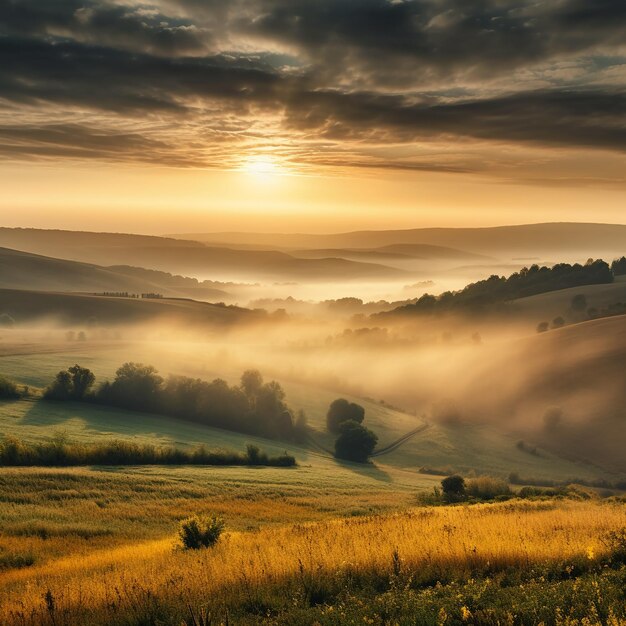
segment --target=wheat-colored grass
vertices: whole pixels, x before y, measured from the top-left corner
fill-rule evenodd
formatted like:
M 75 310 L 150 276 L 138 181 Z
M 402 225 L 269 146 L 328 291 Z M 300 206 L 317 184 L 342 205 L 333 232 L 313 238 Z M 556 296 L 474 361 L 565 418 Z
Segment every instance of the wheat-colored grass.
M 0 624 L 20 623 L 17 616 L 45 615 L 44 594 L 49 590 L 55 602 L 55 611 L 68 617 L 63 624 L 110 624 L 122 610 L 131 613 L 152 598 L 168 605 L 184 606 L 222 598 L 234 593 L 254 595 L 263 589 L 280 586 L 291 580 L 324 580 L 349 572 L 356 576 L 390 576 L 395 551 L 404 570 L 435 578 L 470 576 L 472 571 L 498 571 L 511 567 L 519 570 L 581 559 L 596 561 L 602 558 L 606 549 L 602 539 L 608 531 L 626 526 L 625 505 L 590 502 L 538 502 L 512 501 L 508 503 L 453 507 L 415 508 L 397 514 L 270 527 L 254 532 L 228 532 L 214 549 L 192 552 L 176 550 L 173 536 L 143 543 L 96 551 L 88 555 L 66 557 L 41 565 L 0 575 Z

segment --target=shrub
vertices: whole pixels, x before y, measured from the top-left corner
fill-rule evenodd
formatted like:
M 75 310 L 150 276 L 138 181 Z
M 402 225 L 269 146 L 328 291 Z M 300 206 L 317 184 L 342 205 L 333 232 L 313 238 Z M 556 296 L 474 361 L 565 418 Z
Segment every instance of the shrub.
M 353 420 L 349 420 L 342 423 L 340 427 L 340 433 L 335 443 L 335 456 L 338 458 L 362 463 L 366 462 L 373 451 L 378 441 L 377 435 L 372 431 Z
M 179 532 L 179 537 L 184 549 L 198 549 L 211 547 L 216 544 L 224 529 L 225 523 L 223 519 L 214 515 L 213 516 L 203 517 L 194 516 L 186 519 L 181 522 Z
M 449 502 L 460 501 L 465 495 L 465 481 L 463 477 L 459 475 L 452 475 L 445 478 L 441 481 L 444 499 Z
M 20 398 L 22 394 L 20 392 L 17 386 L 14 382 L 10 380 L 0 376 L 0 399 L 16 399 Z
M 536 329 L 538 333 L 540 333 L 548 331 L 549 327 L 549 326 L 548 322 L 543 321 L 538 324 Z
M 510 496 L 512 493 L 508 483 L 504 480 L 487 476 L 483 476 L 471 479 L 467 482 L 465 490 L 466 494 L 475 498 L 483 500 L 492 500 L 499 496 Z

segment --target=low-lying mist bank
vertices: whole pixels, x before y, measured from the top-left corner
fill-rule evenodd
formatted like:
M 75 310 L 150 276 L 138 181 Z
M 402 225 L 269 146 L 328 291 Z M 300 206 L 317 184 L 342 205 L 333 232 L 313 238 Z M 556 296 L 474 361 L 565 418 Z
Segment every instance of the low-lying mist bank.
M 316 388 L 379 401 L 461 432 L 465 424 L 486 424 L 520 437 L 521 449 L 540 456 L 545 450 L 598 464 L 611 470 L 624 472 L 623 443 L 626 439 L 626 315 L 619 315 L 588 321 L 568 320 L 568 325 L 537 333 L 535 320 L 516 317 L 446 315 L 397 321 L 388 320 L 375 326 L 339 316 L 335 321 L 289 318 L 229 325 L 220 331 L 206 332 L 160 321 L 107 328 L 99 325 L 70 329 L 49 324 L 0 330 L 0 355 L 49 352 L 90 352 L 97 367 L 100 354 L 115 353 L 116 368 L 121 360 L 154 364 L 164 376 L 171 373 L 201 378 L 220 377 L 234 384 L 243 370 L 258 367 L 268 378 L 305 385 L 314 394 Z M 113 370 L 102 371 L 88 363 L 99 375 L 112 377 Z M 0 360 L 0 373 L 10 377 L 13 372 L 4 370 Z M 71 365 L 63 362 L 57 368 Z

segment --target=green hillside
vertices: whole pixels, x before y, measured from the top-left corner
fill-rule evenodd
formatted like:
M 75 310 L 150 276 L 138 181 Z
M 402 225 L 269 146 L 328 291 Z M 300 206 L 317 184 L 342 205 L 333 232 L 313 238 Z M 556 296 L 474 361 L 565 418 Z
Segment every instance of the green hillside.
M 207 427 L 162 416 L 131 412 L 79 403 L 49 403 L 30 399 L 0 403 L 0 433 L 41 440 L 61 431 L 77 441 L 90 441 L 105 438 L 128 438 L 140 442 L 179 446 L 203 444 L 209 446 L 241 450 L 247 442 L 252 442 L 272 453 L 280 453 L 286 449 L 297 457 L 299 463 L 334 463 L 322 449 L 333 450 L 333 437 L 325 431 L 325 414 L 329 403 L 340 395 L 336 392 L 285 381 L 288 403 L 293 408 L 306 410 L 315 445 L 303 446 L 267 440 Z M 448 427 L 425 423 L 423 418 L 409 415 L 360 398 L 346 395 L 348 399 L 361 403 L 366 408 L 366 425 L 379 434 L 379 448 L 385 448 L 409 432 L 421 426 L 426 427 L 390 452 L 375 458 L 376 465 L 382 471 L 410 470 L 415 472 L 424 467 L 465 473 L 507 475 L 513 471 L 524 477 L 547 480 L 607 478 L 614 481 L 614 476 L 592 465 L 577 463 L 543 451 L 537 456 L 517 449 L 515 437 L 490 426 L 467 425 Z M 131 358 L 138 360 L 149 355 L 127 345 L 100 350 L 93 345 L 88 348 L 55 352 L 0 356 L 0 373 L 25 384 L 41 387 L 48 383 L 59 369 L 75 362 L 93 369 L 99 380 L 111 377 L 122 361 Z M 164 352 L 163 361 L 172 363 L 171 371 L 180 371 L 181 364 Z M 234 382 L 239 374 L 227 368 L 220 375 Z M 204 378 L 216 377 L 220 372 L 205 371 Z M 161 373 L 167 373 L 168 368 L 160 367 Z M 157 359 L 147 361 L 159 364 Z M 367 472 L 374 469 L 360 468 Z

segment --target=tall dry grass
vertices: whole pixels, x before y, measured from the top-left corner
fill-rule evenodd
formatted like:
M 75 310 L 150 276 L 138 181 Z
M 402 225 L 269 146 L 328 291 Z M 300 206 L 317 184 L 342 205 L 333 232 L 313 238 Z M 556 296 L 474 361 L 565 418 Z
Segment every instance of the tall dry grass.
M 173 537 L 94 553 L 87 556 L 63 558 L 47 564 L 0 574 L 0 624 L 40 624 L 53 615 L 59 625 L 136 623 L 129 616 L 158 620 L 160 615 L 183 615 L 188 605 L 200 605 L 208 601 L 225 606 L 231 603 L 255 604 L 267 591 L 283 589 L 285 594 L 316 594 L 348 580 L 353 584 L 381 585 L 398 571 L 409 572 L 415 583 L 423 584 L 469 578 L 514 568 L 518 571 L 537 570 L 571 562 L 597 562 L 605 556 L 604 536 L 610 531 L 626 526 L 625 505 L 591 502 L 514 502 L 456 507 L 420 508 L 397 514 L 275 527 L 253 532 L 228 532 L 214 549 L 191 553 L 175 550 Z

